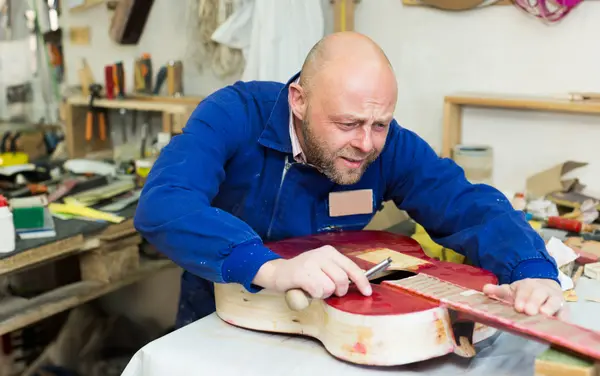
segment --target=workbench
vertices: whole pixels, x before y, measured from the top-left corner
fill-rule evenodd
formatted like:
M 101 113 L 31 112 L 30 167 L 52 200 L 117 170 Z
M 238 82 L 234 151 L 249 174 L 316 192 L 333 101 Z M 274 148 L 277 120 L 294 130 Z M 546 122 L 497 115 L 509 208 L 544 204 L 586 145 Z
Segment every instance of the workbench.
M 95 222 L 74 219 L 64 220 L 55 218 L 56 237 L 25 240 L 18 239 L 13 253 L 0 255 L 0 277 L 29 270 L 70 258 L 79 258 L 79 266 L 99 264 L 105 262 L 101 259 L 103 252 L 103 245 L 111 244 L 113 248 L 112 253 L 120 260 L 124 260 L 129 255 L 136 252 L 141 239 L 133 226 L 133 215 L 135 211 L 135 204 L 117 214 L 127 219 L 120 223 Z M 0 300 L 0 335 L 12 332 L 97 298 L 146 278 L 164 269 L 176 267 L 170 260 L 160 259 L 148 259 L 141 257 L 135 268 L 131 269 L 121 278 L 112 278 L 103 280 L 102 271 L 93 270 L 84 271 L 80 277 L 72 282 L 33 297 L 24 298 L 12 297 Z M 122 249 L 117 248 L 122 244 Z
M 340 361 L 330 356 L 319 342 L 304 337 L 265 333 L 238 328 L 223 322 L 215 313 L 150 343 L 138 351 L 130 361 L 122 376 L 181 376 L 213 374 L 222 376 L 229 375 L 261 376 L 270 375 L 308 375 L 349 376 L 389 374 L 400 375 L 426 374 L 430 376 L 479 375 L 489 376 L 493 375 L 530 376 L 534 375 L 534 358 L 546 349 L 547 345 L 506 333 L 500 332 L 476 346 L 478 354 L 472 359 L 461 358 L 453 354 L 440 358 L 400 367 L 366 367 Z M 594 330 L 600 330 L 600 303 L 584 300 L 588 298 L 600 298 L 600 282 L 582 277 L 575 288 L 580 300 L 566 304 L 570 312 L 569 321 Z M 410 338 L 402 338 L 402 333 L 398 333 L 398 341 L 410 341 Z

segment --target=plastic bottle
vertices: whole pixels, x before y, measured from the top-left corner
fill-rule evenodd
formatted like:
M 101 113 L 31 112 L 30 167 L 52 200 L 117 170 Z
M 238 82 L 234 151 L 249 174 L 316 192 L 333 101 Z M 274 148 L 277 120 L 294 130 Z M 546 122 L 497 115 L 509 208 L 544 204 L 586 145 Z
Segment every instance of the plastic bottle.
M 512 205 L 514 209 L 519 211 L 523 211 L 525 210 L 527 206 L 527 202 L 524 194 L 522 193 L 519 193 L 515 194 L 511 202 Z
M 15 247 L 15 231 L 12 212 L 10 211 L 7 200 L 4 196 L 0 195 L 0 253 L 9 253 L 14 251 Z

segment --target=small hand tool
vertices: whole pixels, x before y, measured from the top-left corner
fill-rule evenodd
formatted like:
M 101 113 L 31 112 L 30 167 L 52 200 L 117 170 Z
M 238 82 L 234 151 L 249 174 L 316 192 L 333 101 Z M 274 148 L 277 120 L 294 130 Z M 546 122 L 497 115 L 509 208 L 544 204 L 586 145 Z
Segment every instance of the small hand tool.
M 122 134 L 122 135 L 123 141 L 122 139 L 123 144 L 127 143 L 127 129 L 126 114 L 126 110 L 125 108 L 121 108 L 119 111 L 121 120 Z
M 85 136 L 87 142 L 91 141 L 93 132 L 94 118 L 94 113 L 97 112 L 99 121 L 99 136 L 102 141 L 106 140 L 106 128 L 105 115 L 103 111 L 95 108 L 93 103 L 95 98 L 100 98 L 101 85 L 97 84 L 91 84 L 90 87 L 90 98 L 86 120 L 86 132 Z
M 391 257 L 388 257 L 388 258 L 382 261 L 378 264 L 365 272 L 365 276 L 369 279 L 374 275 L 386 269 L 391 265 L 392 261 Z
M 286 292 L 285 298 L 288 305 L 292 310 L 296 311 L 300 311 L 308 307 L 310 303 L 311 298 L 306 292 L 301 289 L 291 289 Z M 365 275 L 368 279 L 374 275 L 386 269 L 392 263 L 392 259 L 388 257 L 388 258 L 382 261 L 376 265 L 365 272 Z M 352 280 L 350 283 L 352 284 Z

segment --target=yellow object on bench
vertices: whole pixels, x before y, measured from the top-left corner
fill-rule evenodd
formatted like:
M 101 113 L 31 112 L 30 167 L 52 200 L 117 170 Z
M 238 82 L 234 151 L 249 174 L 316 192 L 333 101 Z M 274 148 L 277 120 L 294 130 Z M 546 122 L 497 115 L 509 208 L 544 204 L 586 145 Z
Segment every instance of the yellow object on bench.
M 446 248 L 434 242 L 430 237 L 422 226 L 417 223 L 416 225 L 415 232 L 411 237 L 418 242 L 421 246 L 426 254 L 430 257 L 437 259 L 441 261 L 445 261 L 457 263 L 462 264 L 465 260 L 464 256 L 448 248 Z
M 11 166 L 29 163 L 29 157 L 26 153 L 20 152 L 8 152 L 4 153 L 0 153 L 0 166 Z

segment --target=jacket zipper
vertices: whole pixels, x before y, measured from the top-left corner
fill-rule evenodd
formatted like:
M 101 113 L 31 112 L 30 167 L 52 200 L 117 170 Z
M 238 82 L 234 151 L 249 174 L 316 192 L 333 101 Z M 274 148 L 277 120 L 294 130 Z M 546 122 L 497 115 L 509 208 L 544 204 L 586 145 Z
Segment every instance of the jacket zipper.
M 283 185 L 285 177 L 288 171 L 291 166 L 288 156 L 286 156 L 285 161 L 284 168 L 283 170 L 279 188 L 276 196 L 273 213 L 269 226 L 267 233 L 267 238 L 271 240 L 271 235 L 272 229 L 274 222 L 274 220 L 278 211 L 278 206 L 280 195 Z

